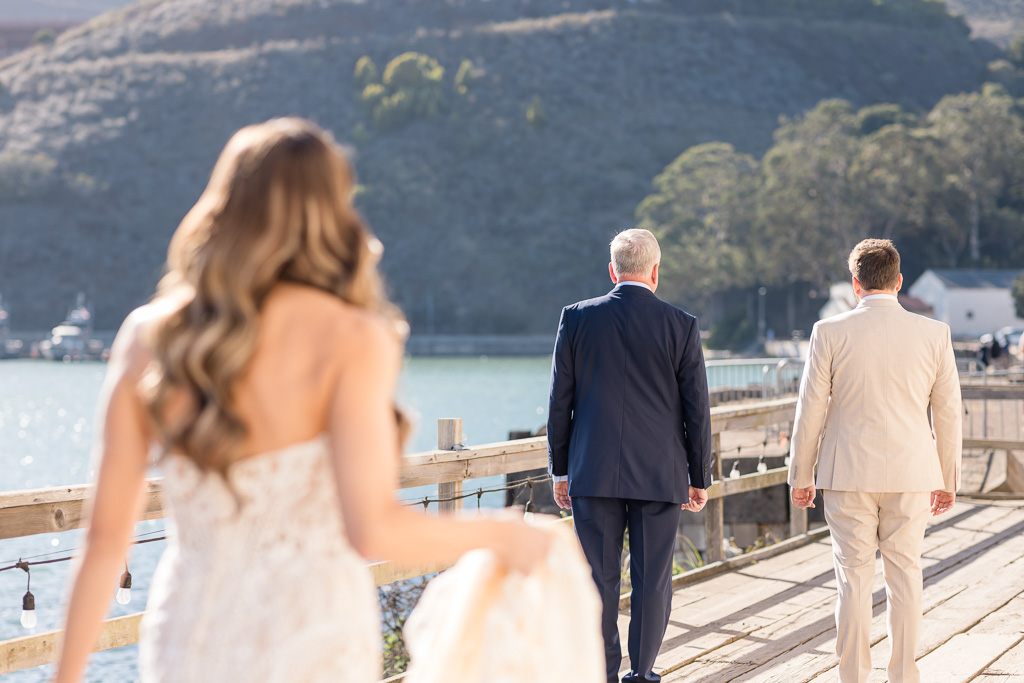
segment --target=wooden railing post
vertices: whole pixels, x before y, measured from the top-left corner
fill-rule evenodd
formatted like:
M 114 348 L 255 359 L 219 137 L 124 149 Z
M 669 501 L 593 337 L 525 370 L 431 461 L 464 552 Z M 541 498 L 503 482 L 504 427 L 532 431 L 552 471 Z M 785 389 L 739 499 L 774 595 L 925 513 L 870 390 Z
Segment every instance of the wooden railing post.
M 708 562 L 716 562 L 724 559 L 724 498 L 717 498 L 708 501 L 705 508 L 706 553 Z M 722 471 L 721 433 L 713 433 L 712 438 L 713 461 L 712 466 L 713 482 L 722 481 Z
M 437 428 L 437 446 L 438 450 L 452 451 L 456 445 L 462 445 L 463 439 L 461 418 L 453 418 L 445 419 L 438 419 Z M 440 513 L 456 514 L 461 513 L 463 500 L 459 497 L 463 492 L 463 483 L 461 479 L 457 481 L 441 483 L 438 486 L 439 508 Z
M 808 514 L 806 509 L 802 509 L 793 504 L 791 496 L 789 502 L 790 515 L 789 536 L 794 537 L 807 533 L 808 527 Z

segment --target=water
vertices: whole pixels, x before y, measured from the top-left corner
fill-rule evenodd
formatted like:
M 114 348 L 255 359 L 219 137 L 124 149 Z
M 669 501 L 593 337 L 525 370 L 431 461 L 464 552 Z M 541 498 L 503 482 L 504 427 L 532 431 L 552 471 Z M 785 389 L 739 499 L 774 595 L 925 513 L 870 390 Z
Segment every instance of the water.
M 89 452 L 93 437 L 95 401 L 107 366 L 97 363 L 64 364 L 22 360 L 0 362 L 0 491 L 78 484 L 92 480 Z M 470 445 L 506 440 L 510 430 L 536 429 L 546 422 L 550 358 L 479 358 L 408 358 L 400 380 L 399 401 L 418 425 L 408 446 L 410 452 L 435 449 L 437 418 L 462 417 L 465 443 Z M 69 562 L 32 567 L 32 591 L 35 596 L 38 626 L 27 632 L 19 622 L 27 576 L 18 570 L 0 572 L 0 640 L 59 628 L 64 612 Z M 0 567 L 31 556 L 65 557 L 82 544 L 83 531 L 74 531 L 0 541 Z M 123 607 L 112 600 L 108 616 L 119 616 L 144 610 L 148 585 L 164 545 L 163 541 L 133 547 L 128 560 L 133 577 L 132 602 Z M 135 681 L 136 646 L 93 654 L 86 681 Z M 708 367 L 710 385 L 760 384 L 762 368 L 756 363 L 738 369 Z M 53 671 L 48 665 L 4 676 L 4 683 L 34 683 L 46 681 Z M 135 534 L 163 535 L 164 519 L 136 523 Z M 436 496 L 436 487 L 422 487 L 398 492 L 399 497 L 412 500 Z M 466 483 L 466 491 L 501 485 L 501 476 Z M 501 506 L 505 494 L 494 493 L 483 496 L 483 506 Z
M 93 477 L 90 458 L 96 398 L 107 366 L 97 363 L 64 364 L 20 360 L 0 362 L 0 491 L 85 483 Z M 546 422 L 549 358 L 480 358 L 408 358 L 400 381 L 399 400 L 418 424 L 407 451 L 422 451 L 436 447 L 436 419 L 461 416 L 467 445 L 506 440 L 510 430 L 535 429 Z M 21 570 L 0 571 L 0 640 L 59 628 L 64 614 L 69 562 L 32 567 L 32 591 L 36 599 L 38 626 L 30 632 L 20 626 L 21 600 L 26 588 L 26 575 Z M 74 531 L 0 541 L 0 568 L 22 557 L 53 553 L 50 557 L 63 557 L 82 543 L 83 531 Z M 144 610 L 148 585 L 164 545 L 163 541 L 133 547 L 129 559 L 133 580 L 131 604 L 122 607 L 112 600 L 108 618 Z M 94 654 L 85 681 L 135 681 L 137 648 L 133 646 Z M 52 676 L 51 665 L 5 675 L 3 683 L 38 683 Z M 164 528 L 164 519 L 136 523 L 136 535 L 157 532 Z M 423 487 L 399 492 L 400 497 L 419 499 L 436 495 L 436 488 Z M 467 488 L 499 486 L 501 479 L 494 477 L 467 484 Z M 483 505 L 500 506 L 504 494 L 485 495 Z

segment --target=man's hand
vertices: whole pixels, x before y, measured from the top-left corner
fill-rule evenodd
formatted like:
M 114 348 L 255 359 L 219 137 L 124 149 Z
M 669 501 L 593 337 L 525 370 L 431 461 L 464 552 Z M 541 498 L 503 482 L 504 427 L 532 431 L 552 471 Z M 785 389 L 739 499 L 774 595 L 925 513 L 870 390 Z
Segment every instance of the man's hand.
M 568 481 L 561 481 L 553 483 L 553 493 L 556 504 L 562 509 L 571 509 L 571 501 L 568 492 Z
M 948 492 L 941 490 L 931 491 L 931 507 L 930 509 L 932 516 L 938 516 L 952 509 L 955 501 L 955 492 Z
M 792 488 L 792 503 L 800 509 L 815 508 L 814 501 L 816 494 L 815 486 L 813 485 L 803 488 Z
M 698 512 L 703 509 L 708 500 L 707 489 L 700 489 L 690 486 L 688 492 L 689 498 L 689 502 L 681 506 L 681 509 L 693 512 Z

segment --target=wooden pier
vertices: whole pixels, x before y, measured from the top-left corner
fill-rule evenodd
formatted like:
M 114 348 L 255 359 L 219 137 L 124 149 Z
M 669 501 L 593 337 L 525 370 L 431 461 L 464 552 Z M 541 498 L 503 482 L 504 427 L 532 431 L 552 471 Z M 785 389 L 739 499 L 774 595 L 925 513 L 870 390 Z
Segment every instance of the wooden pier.
M 658 666 L 666 682 L 773 681 L 780 683 L 836 681 L 833 615 L 835 595 L 830 546 L 826 528 L 808 531 L 807 512 L 790 507 L 789 539 L 758 551 L 726 559 L 724 555 L 724 504 L 729 496 L 785 484 L 786 467 L 722 479 L 723 450 L 737 432 L 769 429 L 782 436 L 791 433 L 796 399 L 784 399 L 712 408 L 715 480 L 705 514 L 706 566 L 676 577 L 672 617 Z M 1024 501 L 1009 499 L 964 501 L 929 526 L 925 556 L 925 630 L 921 645 L 925 672 L 925 683 L 969 681 L 1024 683 Z M 460 514 L 464 480 L 525 471 L 547 466 L 546 440 L 542 436 L 461 449 L 461 420 L 438 421 L 438 449 L 403 457 L 400 487 L 438 485 L 444 513 Z M 80 527 L 82 505 L 91 488 L 75 486 L 0 494 L 0 539 L 63 531 Z M 0 641 L 0 674 L 56 661 L 59 631 Z M 1024 405 L 1024 386 L 964 387 L 964 398 L 972 415 L 987 415 L 988 401 L 1009 409 L 1017 425 Z M 105 621 L 97 651 L 136 643 L 142 612 Z M 965 437 L 964 448 L 987 453 L 1024 453 L 1023 434 L 985 433 L 981 438 Z M 378 562 L 370 566 L 378 586 L 434 572 L 445 567 L 405 567 Z M 884 592 L 877 586 L 874 661 L 877 668 L 871 681 L 885 681 Z M 148 482 L 150 491 L 140 519 L 162 518 L 159 478 Z M 985 412 L 969 405 L 985 401 Z M 629 594 L 625 594 L 620 607 L 628 607 Z
M 824 532 L 808 544 L 676 590 L 668 630 L 656 668 L 665 683 L 718 683 L 744 681 L 771 683 L 837 682 L 834 614 L 836 594 L 830 539 Z M 933 519 L 927 531 L 923 563 L 925 581 L 923 629 L 919 652 L 923 683 L 959 683 L 969 681 L 1024 683 L 1024 502 L 960 500 L 951 512 Z M 871 682 L 884 683 L 889 650 L 885 627 L 885 596 L 879 559 L 875 586 Z M 623 613 L 619 626 L 624 628 L 629 618 Z

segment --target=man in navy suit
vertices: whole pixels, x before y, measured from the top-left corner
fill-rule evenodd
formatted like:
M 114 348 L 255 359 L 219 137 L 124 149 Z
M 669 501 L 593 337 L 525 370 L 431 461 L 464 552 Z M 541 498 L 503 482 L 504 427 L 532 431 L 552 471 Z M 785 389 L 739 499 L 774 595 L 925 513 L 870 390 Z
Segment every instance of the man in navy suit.
M 603 601 L 602 629 L 605 645 L 608 683 L 617 683 L 622 654 L 617 626 L 621 557 L 626 529 L 629 533 L 632 592 L 628 647 L 631 670 L 623 679 L 624 683 L 661 680 L 652 670 L 667 627 L 671 605 L 672 563 L 681 508 L 696 512 L 703 508 L 711 480 L 711 449 L 709 398 L 698 324 L 693 316 L 656 298 L 661 251 L 655 236 L 648 230 L 630 229 L 617 234 L 611 243 L 609 272 L 615 287 L 606 295 L 567 306 L 561 313 L 553 357 L 547 429 L 550 471 L 553 477 L 555 499 L 561 508 L 572 508 L 576 532 Z

